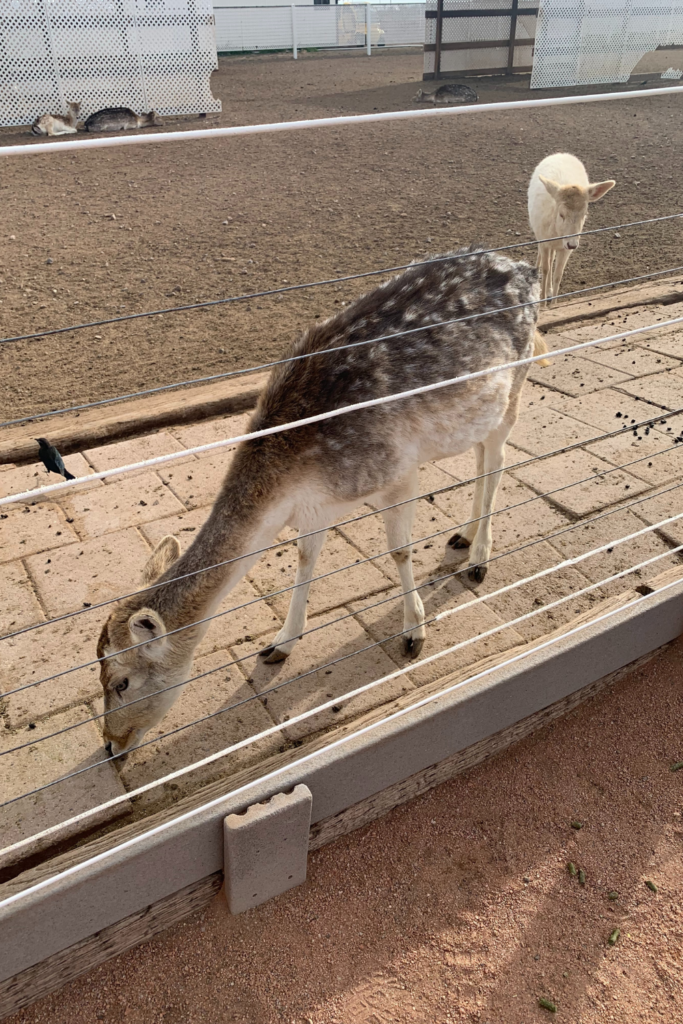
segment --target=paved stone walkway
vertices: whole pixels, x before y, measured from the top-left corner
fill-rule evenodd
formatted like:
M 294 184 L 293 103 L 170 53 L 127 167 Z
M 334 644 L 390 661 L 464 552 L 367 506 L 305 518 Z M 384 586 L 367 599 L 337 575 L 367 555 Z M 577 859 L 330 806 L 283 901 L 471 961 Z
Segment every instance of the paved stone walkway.
M 269 667 L 254 656 L 277 632 L 286 614 L 287 596 L 267 596 L 294 581 L 295 545 L 267 553 L 230 596 L 224 608 L 257 598 L 259 602 L 217 618 L 196 653 L 195 674 L 214 670 L 187 690 L 156 731 L 159 740 L 131 755 L 123 765 L 105 764 L 0 810 L 2 847 L 278 723 L 282 731 L 146 797 L 150 808 L 179 797 L 223 773 L 231 773 L 315 732 L 330 727 L 456 669 L 544 634 L 606 597 L 630 588 L 632 575 L 498 633 L 292 728 L 285 723 L 296 714 L 405 664 L 398 639 L 371 646 L 402 629 L 402 613 L 396 568 L 388 555 L 357 565 L 386 547 L 380 515 L 331 530 L 316 572 L 349 568 L 311 586 L 309 627 L 326 626 L 303 639 L 286 662 Z M 87 720 L 102 709 L 94 647 L 105 612 L 89 606 L 135 588 L 150 549 L 164 534 L 175 533 L 186 547 L 207 515 L 233 451 L 223 450 L 126 476 L 84 484 L 54 499 L 8 506 L 0 510 L 0 635 L 43 621 L 45 627 L 0 642 L 0 689 L 4 693 L 82 663 L 86 667 L 2 698 L 0 750 L 35 742 L 1 759 L 0 801 L 99 761 L 104 755 L 98 723 Z M 490 593 L 506 584 L 681 510 L 680 491 L 675 490 L 620 511 L 620 506 L 681 481 L 681 451 L 672 440 L 683 430 L 683 417 L 667 414 L 683 405 L 683 329 L 668 329 L 554 360 L 549 367 L 532 370 L 508 453 L 509 469 L 500 488 L 494 535 L 494 560 L 478 593 Z M 683 542 L 683 521 L 428 627 L 424 656 L 495 627 Z M 464 575 L 440 579 L 460 566 L 464 554 L 443 548 L 445 540 L 470 515 L 472 488 L 466 485 L 419 501 L 415 530 L 415 567 L 428 615 L 471 600 L 473 589 Z M 168 430 L 66 457 L 67 468 L 80 475 L 205 443 L 244 431 L 248 414 Z M 547 335 L 555 348 L 678 315 L 683 305 L 636 308 Z M 429 492 L 475 475 L 472 453 L 422 468 L 422 490 Z M 43 467 L 0 467 L 0 496 L 47 482 Z M 247 698 L 249 702 L 165 739 L 163 734 Z M 516 467 L 530 457 L 580 441 L 580 449 Z M 652 577 L 679 562 L 672 554 L 642 573 Z M 614 514 L 557 535 L 583 519 L 612 508 Z M 628 423 L 618 438 L 592 442 L 595 436 Z M 565 488 L 572 481 L 623 465 L 604 477 Z M 76 729 L 38 744 L 40 737 L 80 722 Z M 634 432 L 629 424 L 651 416 L 656 425 Z M 76 610 L 84 613 L 61 622 L 49 621 Z M 126 801 L 111 815 L 130 812 Z M 538 494 L 565 487 L 546 499 Z M 329 669 L 326 663 L 352 654 Z M 258 697 L 278 683 L 277 692 Z

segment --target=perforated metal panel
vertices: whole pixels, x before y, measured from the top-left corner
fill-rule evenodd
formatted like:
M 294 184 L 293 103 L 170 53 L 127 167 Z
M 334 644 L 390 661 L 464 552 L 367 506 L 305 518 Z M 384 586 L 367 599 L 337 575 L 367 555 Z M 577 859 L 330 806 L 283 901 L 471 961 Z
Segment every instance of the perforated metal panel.
M 620 4 L 614 0 L 544 0 L 539 11 L 531 87 L 542 88 L 591 84 L 626 82 L 644 55 L 661 47 L 681 45 L 683 41 L 683 0 L 660 2 L 652 0 L 639 4 L 626 0 Z M 680 68 L 682 57 L 678 55 L 676 67 Z M 673 76 L 665 70 L 666 77 Z
M 366 27 L 367 3 L 353 4 L 297 5 L 293 23 L 291 6 L 253 7 L 218 6 L 214 8 L 216 23 L 216 39 L 219 52 L 255 51 L 267 49 L 291 49 L 293 45 L 293 28 L 295 24 L 297 44 L 300 48 L 328 48 L 364 46 L 366 42 Z M 419 45 L 424 40 L 424 3 L 371 4 L 371 43 L 373 47 Z
M 28 124 L 40 114 L 66 112 L 67 101 L 81 102 L 81 117 L 108 106 L 127 106 L 139 113 L 153 109 L 163 115 L 221 111 L 221 103 L 211 95 L 209 80 L 217 65 L 212 6 L 205 0 L 21 0 L 3 0 L 0 15 L 0 125 Z

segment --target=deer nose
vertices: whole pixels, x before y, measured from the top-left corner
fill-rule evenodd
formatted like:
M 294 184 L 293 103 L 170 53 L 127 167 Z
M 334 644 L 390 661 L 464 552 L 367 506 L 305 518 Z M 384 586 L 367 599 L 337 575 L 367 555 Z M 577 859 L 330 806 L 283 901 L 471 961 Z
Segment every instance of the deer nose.
M 568 240 L 567 243 L 567 248 L 571 250 L 574 250 L 578 248 L 578 242 L 573 240 Z
M 112 757 L 112 745 L 111 741 L 110 741 L 105 744 L 105 749 L 108 755 Z

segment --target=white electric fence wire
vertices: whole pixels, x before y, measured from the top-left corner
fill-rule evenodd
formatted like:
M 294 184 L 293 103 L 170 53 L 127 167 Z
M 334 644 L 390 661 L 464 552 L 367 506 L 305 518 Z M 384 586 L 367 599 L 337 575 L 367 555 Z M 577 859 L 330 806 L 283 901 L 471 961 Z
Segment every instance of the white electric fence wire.
M 256 603 L 266 600 L 266 594 L 240 604 L 179 627 L 151 640 L 145 640 L 131 646 L 109 654 L 104 654 L 99 658 L 60 671 L 42 679 L 34 680 L 12 690 L 4 691 L 3 697 L 8 697 L 14 694 L 43 684 L 52 680 L 95 665 L 99 662 L 106 660 L 158 641 L 165 637 L 172 636 L 194 626 L 201 625 L 218 619 Z M 647 455 L 618 466 L 613 466 L 606 470 L 599 471 L 579 480 L 575 480 L 546 492 L 535 494 L 531 497 L 516 503 L 493 511 L 491 515 L 498 515 L 518 508 L 533 502 L 590 481 L 604 477 L 612 473 L 619 472 L 637 463 L 652 459 L 660 455 L 676 450 L 676 444 L 653 455 Z M 376 560 L 381 557 L 402 549 L 403 545 L 394 548 L 385 550 L 311 578 L 306 584 L 311 584 L 339 573 Z M 488 559 L 487 564 L 549 539 L 557 534 L 552 534 L 548 536 L 541 536 L 532 541 Z M 439 537 L 446 533 L 452 532 L 453 525 L 411 541 L 411 546 Z M 295 583 L 267 595 L 268 600 L 294 590 L 303 585 Z M 666 490 L 648 496 L 633 503 L 650 500 L 669 490 L 675 490 L 683 484 L 677 484 Z M 480 516 L 458 524 L 460 528 L 489 517 L 486 516 Z M 40 628 L 59 620 L 47 620 L 27 629 Z M 594 520 L 583 520 L 568 529 L 575 529 Z M 463 567 L 449 575 L 456 576 L 467 570 Z M 237 561 L 250 556 L 242 555 L 228 561 Z M 368 515 L 373 515 L 377 512 L 371 512 L 357 518 L 364 518 Z M 169 582 L 175 582 L 186 577 L 181 576 Z M 0 638 L 1 640 L 9 639 L 13 634 Z M 620 506 L 619 511 L 631 506 Z M 74 613 L 69 613 L 64 618 L 71 617 Z M 202 569 L 195 572 L 199 573 L 208 570 Z M 413 501 L 418 499 L 412 498 L 405 501 Z M 287 544 L 291 542 L 286 541 L 279 544 Z M 613 513 L 602 513 L 606 515 Z M 314 532 L 325 532 L 322 530 Z M 562 533 L 567 531 L 558 531 Z
M 425 626 L 442 620 L 479 604 L 496 598 L 544 577 L 574 566 L 595 555 L 645 535 L 670 524 L 683 517 L 683 512 L 653 525 L 649 525 L 624 537 L 606 543 L 601 546 L 553 565 L 530 576 L 522 578 L 491 593 L 479 596 L 463 604 L 439 613 L 424 620 Z M 411 627 L 355 651 L 277 684 L 270 688 L 252 696 L 188 723 L 173 731 L 156 737 L 130 749 L 135 750 L 152 742 L 158 742 L 168 736 L 227 712 L 253 700 L 266 696 L 274 690 L 279 690 L 310 675 L 321 671 L 344 660 L 352 658 L 365 651 L 401 636 L 411 631 Z M 105 717 L 109 712 L 102 712 L 83 720 L 0 752 L 0 757 L 14 753 L 27 747 L 31 747 Z M 218 666 L 187 680 L 123 703 L 115 710 L 120 711 L 158 695 L 178 688 L 182 688 L 207 676 L 232 666 L 236 663 L 232 661 L 223 665 Z M 661 553 L 657 558 L 677 553 L 683 546 L 678 546 Z M 299 639 L 308 634 L 327 627 L 332 622 L 304 632 Z M 481 638 L 481 634 L 462 642 L 466 646 Z M 356 613 L 350 613 L 340 618 L 346 618 L 367 611 L 367 606 Z M 31 794 L 24 794 L 8 802 L 13 802 Z M 400 600 L 403 594 L 385 600 Z M 67 776 L 47 785 L 63 781 L 72 776 Z M 248 655 L 238 661 L 246 660 L 257 655 Z M 641 567 L 636 566 L 624 571 L 631 572 Z M 425 584 L 414 589 L 425 589 Z M 104 763 L 112 758 L 108 758 L 98 763 Z M 125 755 L 118 754 L 112 757 L 120 757 Z
M 84 476 L 7 496 L 0 499 L 0 506 L 70 489 L 80 484 L 155 466 L 225 447 L 325 421 L 346 414 L 398 401 L 522 366 L 580 351 L 605 343 L 623 339 L 647 332 L 677 325 L 683 323 L 683 316 L 555 350 L 548 353 L 502 364 L 401 392 L 349 405 L 279 425 L 167 454 L 120 467 L 114 467 Z
M 100 609 L 138 595 L 152 591 L 227 565 L 239 560 L 242 555 L 203 567 L 162 582 L 154 583 L 127 593 L 92 604 L 44 621 L 32 624 L 0 636 L 0 642 Z M 662 423 L 683 413 L 683 406 L 672 410 L 659 411 L 652 417 L 632 423 L 624 423 L 620 428 L 506 465 L 505 472 L 509 473 L 513 470 L 611 438 L 654 425 L 655 419 Z M 430 499 L 445 492 L 467 487 L 500 471 L 494 470 L 461 480 L 456 480 L 452 483 L 385 506 L 379 507 L 325 527 L 299 534 L 296 540 L 301 540 L 347 526 L 406 504 L 426 498 Z M 248 553 L 249 557 L 290 545 L 290 539 L 276 542 Z M 658 457 L 676 449 L 675 445 L 649 456 L 645 456 L 614 468 L 622 469 L 651 457 Z M 520 506 L 523 502 L 492 511 L 493 516 Z M 547 497 L 566 487 L 535 495 L 532 500 Z M 484 517 L 479 517 L 459 524 L 460 528 L 478 521 Z M 591 476 L 564 486 L 573 486 L 596 477 Z M 254 602 L 250 601 L 229 610 L 236 611 Z M 284 593 L 300 585 L 280 589 L 277 594 Z M 413 546 L 430 537 L 422 537 L 412 541 Z M 372 558 L 391 553 L 388 549 Z M 516 548 L 502 554 L 510 554 L 522 549 Z M 322 577 L 314 577 L 308 582 L 312 583 Z
M 74 876 L 170 829 L 186 822 L 220 804 L 229 796 L 237 796 L 258 784 L 269 782 L 286 772 L 304 765 L 318 757 L 372 732 L 487 676 L 510 666 L 613 617 L 624 611 L 626 606 L 620 606 L 521 652 L 500 663 L 443 689 L 329 744 L 232 791 L 157 826 L 87 860 L 0 901 L 0 909 L 16 904 L 36 893 Z M 202 760 L 109 801 L 5 849 L 0 854 L 13 852 L 32 842 L 45 838 L 63 828 L 71 826 L 124 801 L 133 799 L 147 791 L 225 756 L 240 745 L 234 745 Z M 371 687 L 451 653 L 449 649 L 397 672 L 344 696 L 349 699 Z M 658 597 L 681 583 L 678 579 L 640 598 L 639 605 L 650 603 L 654 596 Z M 660 555 L 593 585 L 590 589 L 602 586 L 664 556 Z M 278 731 L 325 709 L 323 704 L 274 729 Z M 527 614 L 526 619 L 548 610 L 552 604 Z M 560 599 L 566 601 L 585 591 Z M 509 628 L 514 623 L 506 623 L 501 628 Z M 335 698 L 329 706 L 337 703 L 340 698 Z
M 537 109 L 555 106 L 650 98 L 683 93 L 681 85 L 660 88 L 623 92 L 591 94 L 580 96 L 555 96 L 541 99 L 508 101 L 422 110 L 408 110 L 252 125 L 224 127 L 211 129 L 139 134 L 134 135 L 9 146 L 0 146 L 0 157 L 10 157 L 51 154 L 105 148 L 203 140 L 208 141 L 220 138 L 303 130 L 317 128 L 336 128 L 348 125 L 359 125 L 404 120 L 419 120 L 427 118 L 499 113 L 503 111 Z

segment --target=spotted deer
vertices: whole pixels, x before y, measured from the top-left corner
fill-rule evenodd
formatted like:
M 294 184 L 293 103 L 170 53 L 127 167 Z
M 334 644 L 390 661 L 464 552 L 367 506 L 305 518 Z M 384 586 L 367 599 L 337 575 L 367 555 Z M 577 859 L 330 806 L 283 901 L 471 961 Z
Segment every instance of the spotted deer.
M 205 621 L 287 524 L 299 530 L 296 584 L 284 625 L 261 654 L 269 663 L 287 658 L 306 628 L 308 588 L 330 524 L 367 502 L 383 509 L 386 535 L 403 588 L 405 655 L 416 658 L 425 639 L 424 610 L 413 577 L 411 538 L 420 465 L 475 449 L 477 471 L 471 521 L 447 541 L 454 548 L 469 547 L 469 579 L 482 582 L 492 547 L 491 517 L 504 465 L 504 444 L 516 420 L 527 364 L 239 444 L 211 513 L 190 547 L 180 557 L 178 541 L 169 535 L 160 542 L 143 571 L 143 585 L 164 584 L 119 601 L 103 627 L 98 644 L 105 709 L 104 741 L 113 755 L 127 751 L 163 718 L 189 679 L 194 650 L 209 626 Z M 252 432 L 530 357 L 546 350 L 535 330 L 539 292 L 537 271 L 524 263 L 471 247 L 410 268 L 357 300 L 331 318 L 306 330 L 291 355 L 312 355 L 274 368 L 251 420 Z
M 584 164 L 572 154 L 558 152 L 543 159 L 533 172 L 528 191 L 528 209 L 530 225 L 538 242 L 538 264 L 541 274 L 541 297 L 545 300 L 558 295 L 562 278 L 571 253 L 578 248 L 588 210 L 588 205 L 601 199 L 617 183 L 613 180 L 590 184 Z M 540 241 L 544 239 L 557 239 L 552 241 Z

